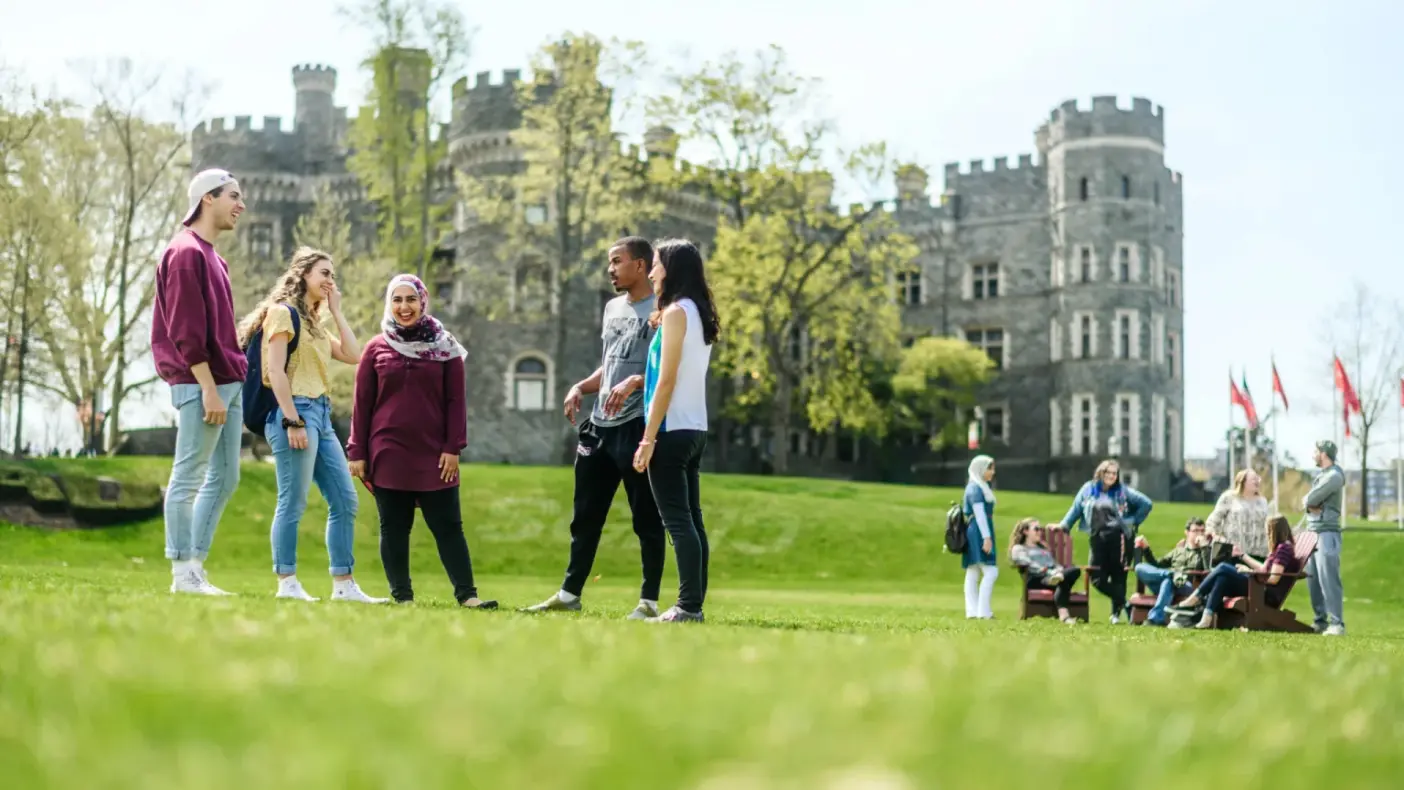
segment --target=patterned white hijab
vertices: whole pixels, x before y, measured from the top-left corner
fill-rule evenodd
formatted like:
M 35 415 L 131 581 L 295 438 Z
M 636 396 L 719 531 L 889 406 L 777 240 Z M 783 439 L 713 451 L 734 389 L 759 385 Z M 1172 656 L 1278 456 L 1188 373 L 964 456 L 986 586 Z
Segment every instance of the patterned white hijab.
M 382 323 L 382 330 L 388 344 L 402 355 L 412 358 L 444 362 L 457 358 L 466 358 L 467 352 L 450 332 L 445 329 L 442 324 L 430 315 L 427 291 L 420 279 L 411 274 L 399 274 L 392 278 L 387 286 Z M 406 285 L 414 288 L 421 302 L 422 312 L 419 321 L 411 327 L 403 327 L 393 318 L 392 299 L 395 288 Z

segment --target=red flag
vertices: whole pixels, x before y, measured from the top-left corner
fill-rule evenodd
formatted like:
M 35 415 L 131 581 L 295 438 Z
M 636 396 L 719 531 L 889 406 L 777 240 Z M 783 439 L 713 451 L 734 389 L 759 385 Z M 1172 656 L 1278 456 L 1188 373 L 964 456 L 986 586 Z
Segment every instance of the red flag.
M 1274 361 L 1272 365 L 1272 390 L 1275 395 L 1280 396 L 1285 411 L 1288 411 L 1288 400 L 1277 370 Z M 1404 379 L 1400 382 L 1404 386 Z
M 1256 429 L 1257 425 L 1257 416 L 1255 408 L 1250 397 L 1246 396 L 1244 392 L 1240 390 L 1232 378 L 1230 378 L 1230 385 L 1231 389 L 1230 396 L 1231 404 L 1242 407 L 1249 424 L 1249 429 Z
M 1362 412 L 1361 404 L 1356 393 L 1353 388 L 1342 363 L 1337 355 L 1334 359 L 1334 376 L 1336 388 L 1341 391 L 1347 416 L 1352 410 L 1358 414 Z
M 1248 417 L 1250 430 L 1258 427 L 1259 421 L 1254 400 L 1249 389 L 1245 373 L 1242 379 L 1242 392 L 1243 396 L 1246 401 L 1245 411 Z

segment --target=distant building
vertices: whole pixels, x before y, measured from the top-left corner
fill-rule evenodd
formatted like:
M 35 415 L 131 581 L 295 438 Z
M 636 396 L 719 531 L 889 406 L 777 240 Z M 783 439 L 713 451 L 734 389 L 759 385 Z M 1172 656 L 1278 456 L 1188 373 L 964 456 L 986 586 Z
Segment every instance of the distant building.
M 1070 100 L 1055 108 L 1033 135 L 1037 154 L 945 166 L 942 193 L 933 201 L 926 172 L 911 167 L 900 173 L 896 200 L 883 206 L 921 246 L 920 271 L 898 282 L 908 339 L 930 334 L 962 337 L 989 353 L 1000 373 L 981 395 L 984 449 L 998 459 L 1000 485 L 1013 489 L 1071 492 L 1091 476 L 1097 462 L 1117 446 L 1127 480 L 1156 498 L 1167 498 L 1183 464 L 1183 180 L 1165 164 L 1164 112 L 1144 98 L 1119 107 L 1115 97 L 1097 96 L 1086 106 Z M 561 463 L 572 457 L 572 434 L 557 408 L 568 387 L 598 366 L 600 307 L 609 294 L 601 277 L 569 292 L 553 307 L 571 320 L 564 359 L 551 358 L 550 326 L 525 322 L 482 323 L 459 309 L 473 298 L 456 272 L 472 266 L 520 266 L 520 262 L 493 260 L 460 209 L 455 242 L 441 250 L 445 274 L 432 284 L 437 313 L 469 343 L 469 460 L 514 463 Z M 240 179 L 249 206 L 238 236 L 254 257 L 279 258 L 292 249 L 294 226 L 322 187 L 364 206 L 364 191 L 346 169 L 348 117 L 333 101 L 337 72 L 323 65 L 293 68 L 296 108 L 293 129 L 271 116 L 255 129 L 249 116 L 203 123 L 194 130 L 192 168 L 226 167 Z M 762 469 L 774 441 L 791 444 L 793 473 L 856 476 L 948 484 L 963 481 L 969 456 L 962 450 L 935 456 L 915 441 L 910 458 L 872 459 L 853 437 L 818 435 L 797 424 L 787 436 L 771 437 L 759 426 L 736 426 L 711 441 L 711 466 L 738 472 Z M 521 74 L 509 69 L 497 83 L 485 72 L 453 86 L 449 160 L 442 164 L 444 195 L 450 195 L 454 171 L 469 175 L 523 166 L 508 136 L 522 122 L 515 102 Z M 714 235 L 716 208 L 695 195 L 679 194 L 668 202 L 665 218 L 639 233 L 691 235 L 707 249 Z M 654 128 L 637 155 L 672 160 L 676 136 L 667 128 Z M 357 233 L 368 233 L 368 212 L 356 216 Z

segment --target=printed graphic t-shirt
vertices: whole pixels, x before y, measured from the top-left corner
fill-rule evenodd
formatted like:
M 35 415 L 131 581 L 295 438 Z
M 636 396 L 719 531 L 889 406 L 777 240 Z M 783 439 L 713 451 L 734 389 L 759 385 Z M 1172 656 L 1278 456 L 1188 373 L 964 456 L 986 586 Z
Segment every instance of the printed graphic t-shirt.
M 612 416 L 605 416 L 604 407 L 612 388 L 629 377 L 645 373 L 649 345 L 656 331 L 647 321 L 654 308 L 655 298 L 652 294 L 637 302 L 631 302 L 628 295 L 624 294 L 609 301 L 604 310 L 601 334 L 603 345 L 601 386 L 592 411 L 591 421 L 599 426 L 608 427 L 620 425 L 641 417 L 644 412 L 644 396 L 643 387 L 634 390 L 626 400 L 620 411 Z

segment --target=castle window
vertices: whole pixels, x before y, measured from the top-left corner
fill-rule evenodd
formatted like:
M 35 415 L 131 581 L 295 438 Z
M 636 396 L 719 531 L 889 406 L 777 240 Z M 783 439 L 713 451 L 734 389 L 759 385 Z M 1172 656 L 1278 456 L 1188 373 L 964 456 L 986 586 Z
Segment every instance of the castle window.
M 1160 205 L 1160 183 L 1156 180 L 1153 184 L 1153 201 L 1156 206 Z
M 1008 439 L 1006 419 L 1006 409 L 1002 406 L 982 408 L 981 438 L 985 441 L 996 441 L 1007 444 Z
M 1116 329 L 1113 353 L 1116 358 L 1126 360 L 1140 358 L 1139 339 L 1140 328 L 1139 321 L 1139 312 L 1134 309 L 1118 309 L 1115 311 Z
M 966 331 L 966 339 L 968 343 L 983 350 L 994 364 L 996 369 L 1001 369 L 1005 368 L 1004 339 L 1003 329 L 997 328 L 986 328 L 984 329 L 970 329 Z
M 454 290 L 454 283 L 451 281 L 441 281 L 436 284 L 435 291 L 435 300 L 441 306 L 448 305 L 453 302 Z
M 1124 245 L 1118 248 L 1118 278 L 1120 282 L 1127 283 L 1132 282 L 1132 272 L 1131 251 L 1129 247 Z
M 1094 357 L 1097 351 L 1096 336 L 1096 320 L 1093 314 L 1089 312 L 1080 311 L 1073 314 L 1073 323 L 1075 335 L 1075 342 L 1073 354 L 1075 358 L 1086 359 Z
M 1080 248 L 1079 259 L 1079 278 L 1081 283 L 1090 283 L 1094 277 L 1094 264 L 1092 250 L 1090 246 L 1085 245 Z
M 1121 176 L 1121 190 L 1123 199 L 1129 199 L 1131 196 L 1131 182 L 1129 176 Z
M 1116 435 L 1120 442 L 1120 455 L 1139 455 L 1141 451 L 1139 431 L 1140 417 L 1140 395 L 1132 393 L 1117 394 L 1116 401 Z
M 1085 456 L 1092 455 L 1096 444 L 1096 408 L 1094 396 L 1087 394 L 1074 396 L 1075 416 L 1073 424 L 1073 453 Z
M 1079 190 L 1079 196 L 1081 201 L 1086 202 L 1089 197 L 1089 183 L 1088 178 L 1084 177 L 1080 179 Z
M 263 222 L 251 224 L 250 230 L 249 251 L 253 257 L 261 259 L 270 259 L 274 256 L 273 251 L 273 229 L 270 223 Z
M 1169 271 L 1167 278 L 1167 299 L 1171 306 L 1175 307 L 1179 306 L 1179 276 L 1177 271 Z
M 897 274 L 897 281 L 900 292 L 901 305 L 918 305 L 922 302 L 921 279 L 921 271 L 914 272 L 902 272 Z
M 999 293 L 999 263 L 987 263 L 985 264 L 975 264 L 971 266 L 972 297 L 976 300 L 997 298 Z
M 549 368 L 545 359 L 539 356 L 529 355 L 519 358 L 513 365 L 509 381 L 511 401 L 510 406 L 518 411 L 544 411 L 548 402 Z
M 1170 331 L 1166 338 L 1166 351 L 1167 371 L 1170 378 L 1175 379 L 1179 377 L 1178 362 L 1178 337 L 1176 333 Z

